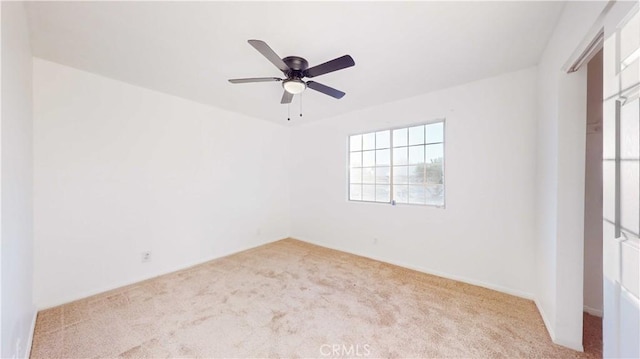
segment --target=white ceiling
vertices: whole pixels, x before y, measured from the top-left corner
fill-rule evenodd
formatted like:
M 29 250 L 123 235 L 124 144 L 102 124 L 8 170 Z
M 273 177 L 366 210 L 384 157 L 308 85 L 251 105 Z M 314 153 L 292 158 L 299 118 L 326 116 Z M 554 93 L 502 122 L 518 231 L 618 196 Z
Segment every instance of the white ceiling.
M 137 85 L 286 125 L 287 106 L 279 103 L 283 91 L 280 83 L 229 84 L 228 78 L 282 76 L 281 72 L 246 42 L 250 39 L 263 39 L 282 57 L 293 55 L 305 57 L 312 66 L 346 54 L 354 58 L 357 66 L 314 78 L 318 82 L 334 87 L 347 93 L 343 99 L 337 100 L 312 90 L 305 91 L 303 98 L 303 119 L 297 118 L 298 95 L 291 106 L 292 123 L 308 122 L 535 65 L 538 61 L 561 11 L 563 2 L 526 2 L 34 2 L 28 3 L 33 51 L 35 56 Z

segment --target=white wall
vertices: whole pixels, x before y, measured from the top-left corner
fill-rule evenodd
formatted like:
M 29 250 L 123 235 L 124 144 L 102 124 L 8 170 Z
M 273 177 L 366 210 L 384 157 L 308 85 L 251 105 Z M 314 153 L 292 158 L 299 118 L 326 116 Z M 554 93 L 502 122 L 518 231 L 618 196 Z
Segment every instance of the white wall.
M 35 235 L 35 300 L 39 308 L 52 306 L 253 246 L 287 237 L 289 233 L 288 168 L 289 128 L 181 99 L 42 60 L 34 59 Z M 141 264 L 141 252 L 152 250 L 152 261 Z
M 534 291 L 534 250 L 535 124 L 536 68 L 531 68 L 355 112 L 292 129 L 291 199 L 292 203 L 292 237 L 354 253 L 531 298 Z M 445 159 L 446 209 L 430 207 L 347 202 L 347 135 L 421 122 L 446 117 Z
M 602 316 L 603 294 L 603 229 L 602 222 L 603 212 L 602 163 L 603 153 L 602 120 L 603 116 L 602 107 L 603 91 L 602 50 L 588 63 L 587 94 L 587 127 L 585 169 L 585 176 L 584 253 L 584 310 L 592 314 Z
M 586 135 L 586 96 L 587 80 L 586 67 L 581 70 L 565 77 L 559 84 L 558 129 L 558 159 L 557 228 L 556 246 L 557 254 L 556 301 L 558 310 L 556 316 L 555 342 L 577 350 L 582 350 L 583 323 L 584 226 L 585 151 Z
M 32 142 L 33 138 L 32 117 L 32 61 L 26 15 L 23 4 L 19 2 L 8 3 L 1 2 L 2 60 L 1 143 L 1 221 L 1 331 L 2 337 L 0 354 L 2 358 L 21 357 L 27 356 L 35 311 L 32 292 L 33 264 L 33 231 L 32 227 L 33 193 L 32 189 L 33 177 L 33 163 Z
M 586 98 L 586 69 L 568 76 L 561 69 L 589 32 L 605 6 L 607 2 L 567 2 L 538 66 L 538 105 L 536 184 L 536 301 L 551 337 L 555 342 L 578 350 L 582 350 L 582 338 L 584 215 L 584 165 Z M 584 93 L 576 93 L 583 85 Z

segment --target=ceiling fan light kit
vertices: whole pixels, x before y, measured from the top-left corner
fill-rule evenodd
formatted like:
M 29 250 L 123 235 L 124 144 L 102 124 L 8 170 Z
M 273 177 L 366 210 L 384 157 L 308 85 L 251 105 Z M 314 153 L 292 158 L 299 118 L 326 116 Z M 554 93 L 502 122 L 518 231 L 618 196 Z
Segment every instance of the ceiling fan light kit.
M 287 77 L 283 79 L 274 77 L 231 79 L 228 81 L 235 84 L 242 83 L 265 82 L 275 82 L 282 81 L 282 85 L 285 90 L 281 100 L 282 105 L 291 103 L 293 96 L 302 93 L 306 88 L 310 88 L 314 90 L 335 98 L 340 100 L 346 93 L 314 81 L 310 81 L 304 82 L 303 77 L 311 78 L 350 67 L 356 64 L 349 54 L 310 68 L 309 69 L 307 60 L 301 57 L 295 56 L 289 56 L 281 59 L 264 41 L 258 40 L 248 40 L 249 44 L 252 46 L 277 67 Z
M 306 88 L 307 86 L 305 82 L 299 79 L 293 78 L 295 79 L 288 79 L 283 81 L 283 86 L 286 91 L 294 95 L 302 93 Z

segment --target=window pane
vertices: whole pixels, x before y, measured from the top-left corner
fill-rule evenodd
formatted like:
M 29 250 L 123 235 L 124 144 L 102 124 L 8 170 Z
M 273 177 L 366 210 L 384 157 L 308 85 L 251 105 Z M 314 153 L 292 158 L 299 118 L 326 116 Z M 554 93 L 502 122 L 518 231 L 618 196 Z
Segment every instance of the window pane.
M 389 130 L 385 131 L 381 131 L 376 133 L 376 149 L 387 148 L 391 147 L 390 146 L 390 131 Z
M 375 182 L 375 168 L 363 168 L 362 171 L 362 183 L 370 184 L 374 184 Z
M 441 183 L 437 185 L 430 185 L 426 186 L 426 203 L 432 205 L 436 205 L 440 206 L 444 205 L 444 187 Z
M 406 147 L 400 147 L 398 148 L 394 148 L 393 151 L 393 164 L 396 165 L 406 165 L 408 162 L 408 148 Z
M 353 185 L 353 183 L 350 187 L 349 199 L 352 200 L 361 200 L 362 198 L 361 185 L 357 184 Z
M 365 167 L 374 166 L 375 164 L 375 151 L 365 151 L 361 153 L 363 153 L 362 166 Z
M 397 184 L 406 184 L 408 183 L 407 172 L 408 167 L 407 166 L 403 166 L 399 167 L 394 166 L 393 171 L 393 177 L 394 185 Z
M 363 147 L 363 150 L 368 150 L 375 149 L 375 133 L 369 133 L 363 135 L 362 143 Z
M 393 146 L 396 147 L 403 146 L 407 146 L 408 140 L 408 131 L 407 127 L 402 129 L 398 129 L 393 131 Z
M 444 206 L 444 121 L 429 124 L 374 132 L 358 135 L 349 136 L 349 196 L 351 200 L 371 201 L 388 203 L 392 199 L 397 203 Z
M 383 150 L 377 150 L 376 153 L 376 164 L 377 166 L 384 165 L 390 165 L 390 149 L 387 149 Z
M 424 164 L 420 165 L 414 166 L 408 166 L 408 175 L 409 183 L 414 184 L 420 184 L 424 183 Z
M 375 193 L 376 193 L 375 189 L 375 185 L 362 185 L 362 200 L 365 201 L 375 201 Z
M 443 161 L 443 144 L 434 144 L 430 145 L 426 145 L 426 162 L 429 163 L 435 163 L 437 162 L 442 163 Z
M 358 167 L 362 166 L 362 152 L 354 152 L 350 153 L 350 167 Z
M 409 128 L 409 145 L 425 144 L 424 143 L 425 126 L 424 125 L 422 126 L 418 126 Z
M 398 203 L 407 203 L 408 201 L 408 186 L 406 185 L 395 185 L 393 186 L 394 196 L 394 200 Z
M 424 163 L 425 150 L 425 146 L 411 146 L 413 147 L 409 147 L 409 158 L 408 160 L 409 164 L 417 164 Z
M 357 135 L 353 136 L 350 136 L 350 151 L 360 151 L 362 148 L 362 135 Z
M 425 202 L 425 187 L 423 186 L 419 186 L 411 185 L 409 186 L 408 197 L 408 203 L 417 204 L 424 204 Z
M 436 162 L 434 163 L 429 163 L 425 164 L 426 168 L 426 183 L 431 184 L 443 184 L 443 167 L 441 162 Z
M 390 186 L 388 185 L 377 185 L 376 188 L 376 201 L 379 202 L 390 202 Z
M 443 124 L 444 123 L 440 122 L 438 123 L 430 124 L 426 126 L 426 142 L 429 143 L 439 142 L 443 142 Z
M 362 183 L 362 169 L 360 168 L 352 168 L 350 171 L 350 183 Z
M 376 170 L 376 184 L 389 184 L 390 182 L 390 167 L 377 167 Z

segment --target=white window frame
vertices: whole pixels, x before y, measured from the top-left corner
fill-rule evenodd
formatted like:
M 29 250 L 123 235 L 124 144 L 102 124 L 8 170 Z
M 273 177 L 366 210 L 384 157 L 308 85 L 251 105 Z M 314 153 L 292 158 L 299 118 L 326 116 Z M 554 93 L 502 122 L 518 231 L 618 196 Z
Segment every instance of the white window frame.
M 346 193 L 348 202 L 355 203 L 379 204 L 384 205 L 414 206 L 425 207 L 446 208 L 446 193 L 447 189 L 446 182 L 446 141 L 446 118 L 437 118 L 428 121 L 408 124 L 399 126 L 389 127 L 371 130 L 364 132 L 353 133 L 347 135 L 346 156 L 347 186 Z M 393 137 L 393 130 L 408 129 L 412 127 L 429 125 L 436 123 L 443 123 L 442 138 L 442 154 L 443 162 L 442 166 L 443 176 L 442 182 L 443 188 L 443 201 L 441 205 L 430 204 L 426 203 L 397 203 L 394 198 L 394 185 L 393 178 L 394 173 L 393 152 L 394 148 Z M 351 145 L 350 140 L 352 136 L 362 135 L 372 133 L 380 132 L 382 131 L 390 131 L 390 177 L 389 182 L 390 192 L 389 196 L 390 198 L 389 202 L 362 200 L 351 200 Z

